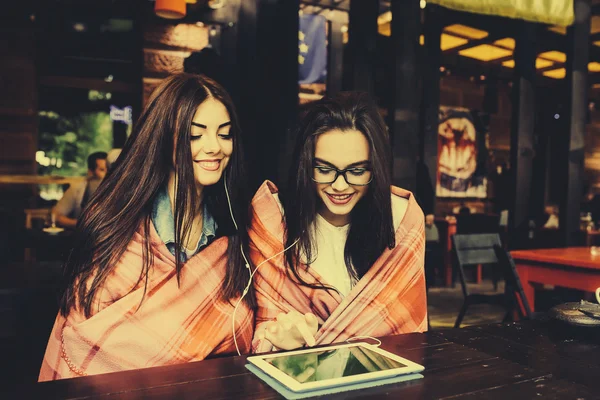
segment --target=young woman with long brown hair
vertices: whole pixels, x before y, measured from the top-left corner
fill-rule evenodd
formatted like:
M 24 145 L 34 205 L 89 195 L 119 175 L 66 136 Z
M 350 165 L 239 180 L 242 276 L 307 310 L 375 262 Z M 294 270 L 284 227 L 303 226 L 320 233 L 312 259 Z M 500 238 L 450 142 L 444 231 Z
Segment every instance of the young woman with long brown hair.
M 247 246 L 248 205 L 244 192 L 245 179 L 240 131 L 233 103 L 224 89 L 214 81 L 200 75 L 180 74 L 165 79 L 154 92 L 116 162 L 99 188 L 92 197 L 77 226 L 74 247 L 65 265 L 65 286 L 59 312 L 49 341 L 39 377 L 40 381 L 200 360 L 214 355 L 248 351 L 253 331 L 253 296 L 250 292 L 238 308 L 232 330 L 233 309 L 249 280 L 249 267 L 242 252 Z
M 265 183 L 254 197 L 249 235 L 252 261 L 258 266 L 254 280 L 257 304 L 254 352 L 269 351 L 275 348 L 290 349 L 302 346 L 343 341 L 355 336 L 378 336 L 427 330 L 427 314 L 424 268 L 424 216 L 412 193 L 391 185 L 391 152 L 387 130 L 375 104 L 364 93 L 348 92 L 318 101 L 310 107 L 301 120 L 297 132 L 297 140 L 287 184 L 281 192 L 270 182 Z M 266 262 L 269 256 L 287 248 L 285 255 Z M 282 211 L 278 202 L 281 195 Z

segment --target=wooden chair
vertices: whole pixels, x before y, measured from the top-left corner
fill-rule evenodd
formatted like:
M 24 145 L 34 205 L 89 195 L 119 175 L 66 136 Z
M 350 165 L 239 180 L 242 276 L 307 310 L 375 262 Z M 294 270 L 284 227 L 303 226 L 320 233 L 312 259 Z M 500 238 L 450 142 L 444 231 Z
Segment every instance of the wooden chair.
M 494 234 L 457 234 L 452 237 L 453 245 L 453 255 L 455 259 L 463 291 L 464 301 L 455 323 L 455 328 L 459 328 L 469 306 L 476 304 L 488 304 L 499 305 L 506 309 L 506 313 L 503 322 L 510 320 L 516 308 L 523 318 L 532 318 L 531 310 L 524 295 L 522 287 L 513 261 L 507 251 L 503 249 L 498 233 Z M 464 266 L 491 265 L 500 271 L 505 280 L 505 289 L 503 293 L 483 294 L 470 294 L 465 279 Z M 519 306 L 519 300 L 523 306 L 524 313 Z
M 33 220 L 41 220 L 42 227 L 45 224 L 51 211 L 51 208 L 40 208 L 36 209 L 24 209 L 25 217 L 25 229 L 33 229 Z M 24 261 L 29 262 L 35 261 L 35 250 L 31 248 L 25 248 L 24 253 Z
M 456 216 L 457 222 L 456 233 L 461 234 L 470 234 L 493 233 L 500 233 L 500 227 L 499 223 L 500 215 L 490 214 L 474 213 L 476 214 L 464 214 Z M 477 266 L 475 281 L 478 283 L 481 283 L 483 273 L 481 264 Z M 492 276 L 494 284 L 494 290 L 497 290 L 497 277 L 495 274 Z

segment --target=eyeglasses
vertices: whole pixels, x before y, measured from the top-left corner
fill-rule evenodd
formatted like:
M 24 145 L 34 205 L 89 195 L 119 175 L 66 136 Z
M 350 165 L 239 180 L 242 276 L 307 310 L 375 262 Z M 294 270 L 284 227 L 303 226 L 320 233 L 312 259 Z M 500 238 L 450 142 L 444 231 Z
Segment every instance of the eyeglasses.
M 372 172 L 370 169 L 359 167 L 354 167 L 341 170 L 333 167 L 317 165 L 313 167 L 313 175 L 312 180 L 317 183 L 324 184 L 330 184 L 335 182 L 341 174 L 344 178 L 344 179 L 348 185 L 359 186 L 366 186 L 371 182 L 373 177 Z

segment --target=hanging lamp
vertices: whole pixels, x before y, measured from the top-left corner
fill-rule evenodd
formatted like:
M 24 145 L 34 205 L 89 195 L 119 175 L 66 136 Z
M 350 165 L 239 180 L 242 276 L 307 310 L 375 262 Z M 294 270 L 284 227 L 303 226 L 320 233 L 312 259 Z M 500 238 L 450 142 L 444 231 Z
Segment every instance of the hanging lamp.
M 168 19 L 180 19 L 186 16 L 186 0 L 156 0 L 154 9 L 157 16 Z

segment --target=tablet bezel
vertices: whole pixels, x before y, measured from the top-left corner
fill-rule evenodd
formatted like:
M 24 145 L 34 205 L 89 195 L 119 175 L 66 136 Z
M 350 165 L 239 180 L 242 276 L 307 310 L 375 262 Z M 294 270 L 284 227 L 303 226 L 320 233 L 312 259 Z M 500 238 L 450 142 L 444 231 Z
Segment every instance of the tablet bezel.
M 425 367 L 392 353 L 370 344 L 362 342 L 357 343 L 341 344 L 290 351 L 265 354 L 247 357 L 247 361 L 251 363 L 289 389 L 295 392 L 303 392 L 331 387 L 357 383 L 366 381 L 422 372 Z M 296 380 L 266 361 L 266 360 L 283 356 L 321 352 L 349 347 L 363 347 L 396 361 L 405 365 L 404 367 L 372 372 L 362 374 L 324 380 L 322 381 L 301 383 Z

